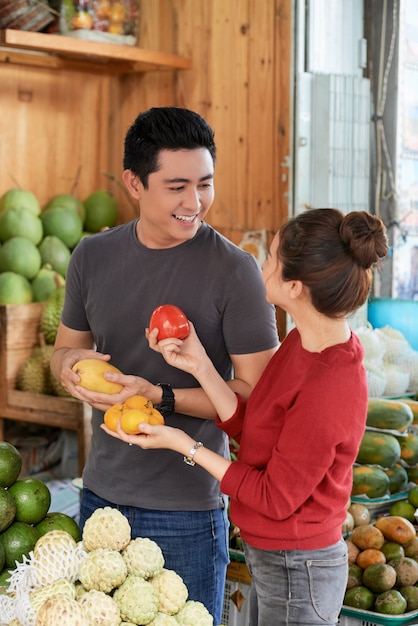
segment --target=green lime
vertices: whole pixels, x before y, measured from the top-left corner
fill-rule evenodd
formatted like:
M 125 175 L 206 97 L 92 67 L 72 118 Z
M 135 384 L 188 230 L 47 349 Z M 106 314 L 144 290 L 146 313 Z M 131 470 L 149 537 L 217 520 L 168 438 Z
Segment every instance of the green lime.
M 64 530 L 70 534 L 76 542 L 80 542 L 80 530 L 74 519 L 64 513 L 58 512 L 50 512 L 35 526 L 41 536 L 52 530 Z
M 34 549 L 36 543 L 39 538 L 39 534 L 35 527 L 22 522 L 13 522 L 0 536 L 0 541 L 3 546 L 5 554 L 5 564 L 6 568 L 12 569 L 16 567 L 16 562 L 23 562 L 23 557 L 28 556 L 30 551 Z
M 16 481 L 20 473 L 22 466 L 22 458 L 20 453 L 17 448 L 8 442 L 4 441 L 0 441 L 0 487 L 8 487 Z
M 16 505 L 16 513 L 15 520 L 18 522 L 23 522 L 27 524 L 37 524 L 44 518 L 48 511 L 51 501 L 51 494 L 46 484 L 41 480 L 34 478 L 24 478 L 16 481 L 8 490 L 14 498 Z
M 9 585 L 8 579 L 9 579 L 11 575 L 9 569 L 6 568 L 1 571 L 0 572 L 0 594 L 5 593 Z
M 4 531 L 14 521 L 16 512 L 16 505 L 13 496 L 9 492 L 9 491 L 3 488 L 0 488 L 0 533 Z

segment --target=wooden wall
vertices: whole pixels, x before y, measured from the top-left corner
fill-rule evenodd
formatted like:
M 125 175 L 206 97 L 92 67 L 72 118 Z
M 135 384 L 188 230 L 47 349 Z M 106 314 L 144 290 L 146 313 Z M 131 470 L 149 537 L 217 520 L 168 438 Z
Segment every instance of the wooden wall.
M 102 73 L 59 70 L 0 63 L 0 194 L 16 185 L 32 190 L 43 204 L 53 195 L 71 190 L 78 179 L 76 191 L 82 199 L 98 187 L 111 187 L 118 197 L 122 220 L 130 219 L 136 212 L 120 184 L 111 182 L 103 172 L 108 172 L 120 182 L 124 133 L 138 112 L 152 106 L 176 104 L 194 109 L 206 117 L 215 130 L 218 149 L 218 161 L 216 171 L 216 199 L 208 220 L 237 242 L 245 229 L 265 229 L 273 232 L 288 215 L 287 194 L 289 187 L 289 169 L 284 165 L 290 152 L 291 60 L 292 17 L 290 0 L 140 0 L 140 47 L 183 55 L 192 58 L 192 69 L 184 71 L 161 71 L 117 77 Z

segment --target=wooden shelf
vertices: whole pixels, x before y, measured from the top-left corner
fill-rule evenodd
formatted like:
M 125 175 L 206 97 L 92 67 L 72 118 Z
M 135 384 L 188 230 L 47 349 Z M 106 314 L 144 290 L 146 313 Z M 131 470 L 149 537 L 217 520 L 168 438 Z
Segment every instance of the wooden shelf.
M 71 69 L 79 71 L 93 71 L 114 74 L 122 74 L 164 70 L 190 69 L 191 65 L 190 59 L 176 55 L 157 52 L 142 49 L 132 46 L 109 43 L 100 43 L 74 38 L 74 37 L 8 29 L 0 31 L 0 62 L 56 69 Z

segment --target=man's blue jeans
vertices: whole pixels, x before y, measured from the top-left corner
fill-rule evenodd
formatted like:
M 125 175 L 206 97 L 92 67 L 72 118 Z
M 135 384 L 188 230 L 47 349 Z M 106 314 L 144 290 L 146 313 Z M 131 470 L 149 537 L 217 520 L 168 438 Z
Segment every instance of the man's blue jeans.
M 214 618 L 214 626 L 221 624 L 226 568 L 229 561 L 228 542 L 229 525 L 226 508 L 209 511 L 171 511 L 151 510 L 128 506 L 116 505 L 97 496 L 88 489 L 83 489 L 80 510 L 80 528 L 82 529 L 87 518 L 98 508 L 109 506 L 117 509 L 128 518 L 131 528 L 131 538 L 147 537 L 159 544 L 164 556 L 166 569 L 171 569 L 181 576 L 189 592 L 188 599 L 202 602 Z

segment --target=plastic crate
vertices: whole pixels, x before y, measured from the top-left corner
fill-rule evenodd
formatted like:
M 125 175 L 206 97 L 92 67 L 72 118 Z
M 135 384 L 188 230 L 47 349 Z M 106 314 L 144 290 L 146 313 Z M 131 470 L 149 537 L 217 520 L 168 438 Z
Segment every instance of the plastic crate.
M 407 613 L 399 615 L 390 615 L 377 613 L 377 612 L 362 610 L 343 605 L 339 620 L 339 626 L 373 626 L 377 625 L 386 626 L 418 626 L 418 610 L 411 611 Z
M 234 580 L 232 580 L 227 578 L 225 584 L 224 599 L 222 613 L 222 624 L 225 626 L 248 626 L 249 622 L 249 597 L 250 585 Z M 246 599 L 243 604 L 239 612 L 235 604 L 231 599 L 231 597 L 238 589 Z

